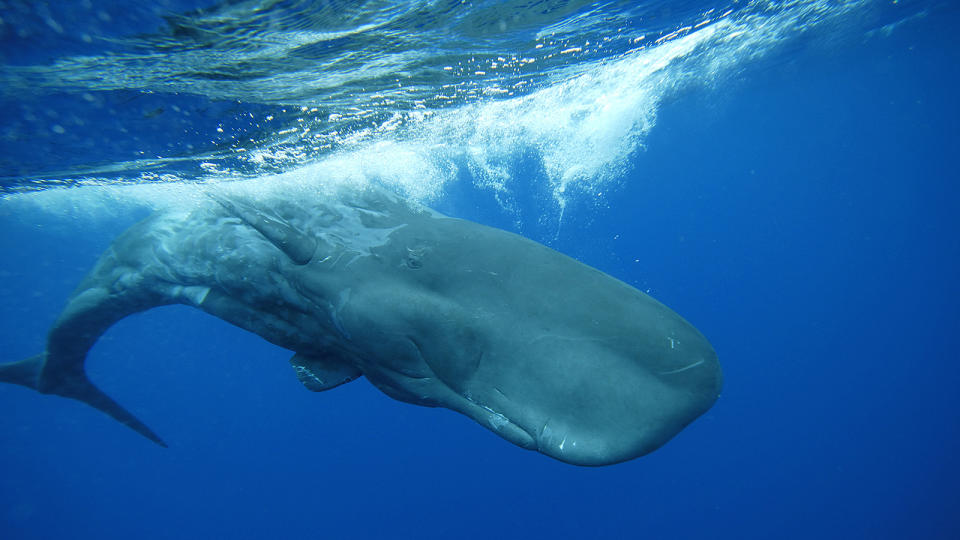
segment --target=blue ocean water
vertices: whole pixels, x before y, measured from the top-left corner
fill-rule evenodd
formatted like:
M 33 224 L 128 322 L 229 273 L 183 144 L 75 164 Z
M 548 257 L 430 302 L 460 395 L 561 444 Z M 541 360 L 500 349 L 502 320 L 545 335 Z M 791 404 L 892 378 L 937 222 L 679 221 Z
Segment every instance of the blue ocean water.
M 116 5 L 95 1 L 70 3 L 0 2 L 0 190 L 0 309 L 2 362 L 36 355 L 68 295 L 117 234 L 152 211 L 194 205 L 209 184 L 227 181 L 250 191 L 336 180 L 379 183 L 451 215 L 518 232 L 633 284 L 679 312 L 711 340 L 724 367 L 725 388 L 716 405 L 664 447 L 638 460 L 603 468 L 578 468 L 512 446 L 455 412 L 399 404 L 361 380 L 320 394 L 305 391 L 288 367 L 289 352 L 198 311 L 181 306 L 160 308 L 122 320 L 97 343 L 86 364 L 92 381 L 143 419 L 171 445 L 164 450 L 84 404 L 5 384 L 0 392 L 0 538 L 703 538 L 957 538 L 960 470 L 960 369 L 953 358 L 960 349 L 960 190 L 954 156 L 960 151 L 960 44 L 955 37 L 956 3 L 935 1 L 639 2 L 160 2 Z

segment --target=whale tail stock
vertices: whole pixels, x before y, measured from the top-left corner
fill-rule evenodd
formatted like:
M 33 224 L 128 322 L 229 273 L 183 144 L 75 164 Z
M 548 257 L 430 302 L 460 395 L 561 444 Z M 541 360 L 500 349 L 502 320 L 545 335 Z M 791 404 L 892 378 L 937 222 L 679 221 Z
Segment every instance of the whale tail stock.
M 179 303 L 198 307 L 208 299 L 209 287 L 176 284 L 169 281 L 163 264 L 154 253 L 160 249 L 158 231 L 166 234 L 168 225 L 157 225 L 156 214 L 122 233 L 101 257 L 74 292 L 49 332 L 46 350 L 42 353 L 20 361 L 0 365 L 0 382 L 16 384 L 47 394 L 53 394 L 81 401 L 101 411 L 161 446 L 168 447 L 151 429 L 92 383 L 86 375 L 84 364 L 88 352 L 107 329 L 126 316 L 159 306 Z M 315 240 L 293 228 L 282 220 L 263 213 L 246 203 L 223 196 L 210 195 L 220 206 L 258 231 L 298 265 L 307 263 L 317 248 Z M 334 386 L 358 375 L 338 367 L 332 368 L 317 360 L 307 358 L 294 365 L 312 374 L 322 373 L 331 377 L 324 388 Z M 311 379 L 308 389 L 317 384 Z
M 140 287 L 126 287 L 122 280 L 112 279 L 122 269 L 113 258 L 111 250 L 102 258 L 92 272 L 86 277 L 70 299 L 48 335 L 46 350 L 42 353 L 17 362 L 0 364 L 0 381 L 24 386 L 45 394 L 53 394 L 81 401 L 101 411 L 161 446 L 168 446 L 151 429 L 93 384 L 86 375 L 84 364 L 87 353 L 101 335 L 117 321 L 131 314 L 156 306 L 172 303 Z
M 167 444 L 141 421 L 94 385 L 87 377 L 81 364 L 74 364 L 80 369 L 52 370 L 47 361 L 47 353 L 42 353 L 17 362 L 0 364 L 0 382 L 16 384 L 47 394 L 53 394 L 81 401 L 103 412 L 164 448 Z

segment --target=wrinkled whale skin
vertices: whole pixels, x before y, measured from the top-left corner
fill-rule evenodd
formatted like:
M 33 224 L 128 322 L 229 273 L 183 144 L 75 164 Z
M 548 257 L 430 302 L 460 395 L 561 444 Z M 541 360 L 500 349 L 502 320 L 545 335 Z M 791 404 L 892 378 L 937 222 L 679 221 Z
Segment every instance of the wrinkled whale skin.
M 160 212 L 137 224 L 118 237 L 79 286 L 51 330 L 44 353 L 0 368 L 0 380 L 87 402 L 158 443 L 163 441 L 139 420 L 89 382 L 82 366 L 88 350 L 105 330 L 124 316 L 157 306 L 177 303 L 193 306 L 295 352 L 290 362 L 306 388 L 320 392 L 362 376 L 391 397 L 413 404 L 446 407 L 466 415 L 513 443 L 577 465 L 606 465 L 638 457 L 659 447 L 712 406 L 720 392 L 723 377 L 713 348 L 693 326 L 656 300 L 616 279 L 520 235 L 445 216 L 381 189 L 344 187 L 297 197 L 252 197 L 215 191 L 190 212 Z

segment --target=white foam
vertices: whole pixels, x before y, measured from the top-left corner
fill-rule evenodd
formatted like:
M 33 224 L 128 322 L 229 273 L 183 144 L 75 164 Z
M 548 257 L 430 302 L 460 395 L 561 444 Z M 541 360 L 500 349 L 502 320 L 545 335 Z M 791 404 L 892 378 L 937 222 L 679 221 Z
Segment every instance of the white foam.
M 242 189 L 248 193 L 316 190 L 332 183 L 377 181 L 394 187 L 411 197 L 428 203 L 441 196 L 444 186 L 467 169 L 478 187 L 507 193 L 535 179 L 518 177 L 513 164 L 519 154 L 532 155 L 541 162 L 545 186 L 561 211 L 572 196 L 595 195 L 623 178 L 633 154 L 642 149 L 647 134 L 656 124 L 658 110 L 664 100 L 693 85 L 708 87 L 795 37 L 822 23 L 833 23 L 864 4 L 864 0 L 796 1 L 784 3 L 757 2 L 733 15 L 717 14 L 713 20 L 676 31 L 672 38 L 591 63 L 572 64 L 562 79 L 530 93 L 512 98 L 476 102 L 456 108 L 409 114 L 403 127 L 371 131 L 315 162 L 281 174 L 244 179 L 213 170 L 204 181 L 230 181 L 231 189 Z M 0 204 L 14 209 L 29 206 L 43 211 L 92 217 L 115 215 L 132 207 L 171 208 L 190 207 L 203 199 L 203 183 L 185 182 L 173 177 L 171 181 L 122 186 L 109 185 L 109 179 L 93 179 L 81 188 L 43 191 L 9 197 Z
M 413 146 L 434 155 L 426 161 L 451 164 L 439 170 L 454 171 L 457 163 L 465 163 L 479 186 L 507 192 L 530 178 L 516 178 L 508 165 L 520 149 L 531 150 L 540 158 L 554 201 L 562 210 L 571 196 L 594 196 L 625 175 L 632 155 L 642 149 L 646 137 L 656 123 L 660 103 L 693 85 L 709 88 L 724 80 L 726 75 L 767 54 L 798 35 L 812 30 L 818 24 L 830 23 L 865 3 L 861 0 L 833 2 L 800 0 L 787 3 L 758 2 L 736 20 L 720 13 L 716 19 L 676 31 L 669 40 L 658 40 L 658 44 L 632 50 L 614 59 L 605 59 L 589 65 L 574 65 L 575 72 L 568 79 L 513 99 L 477 103 L 440 113 L 423 121 L 413 136 L 397 147 Z M 434 194 L 451 177 L 443 174 L 423 180 L 434 184 L 414 191 Z

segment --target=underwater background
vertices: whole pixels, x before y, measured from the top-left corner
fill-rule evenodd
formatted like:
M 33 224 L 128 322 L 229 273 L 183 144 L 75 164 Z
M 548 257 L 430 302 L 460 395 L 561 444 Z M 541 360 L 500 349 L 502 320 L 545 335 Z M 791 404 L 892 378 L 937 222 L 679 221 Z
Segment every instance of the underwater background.
M 960 365 L 960 173 L 960 40 L 955 36 L 960 4 L 934 0 L 665 1 L 227 1 L 79 2 L 0 2 L 0 362 L 36 355 L 67 297 L 115 236 L 152 211 L 195 205 L 209 185 L 228 181 L 253 193 L 280 181 L 306 187 L 331 180 L 379 184 L 450 215 L 518 232 L 624 280 L 676 310 L 712 341 L 724 369 L 725 389 L 714 407 L 659 450 L 637 460 L 602 468 L 579 468 L 512 446 L 459 414 L 394 402 L 362 379 L 322 394 L 305 391 L 288 365 L 289 352 L 199 311 L 180 306 L 155 309 L 120 321 L 90 351 L 89 377 L 163 437 L 171 448 L 161 448 L 85 404 L 9 385 L 0 388 L 0 538 L 956 538 L 960 537 Z

